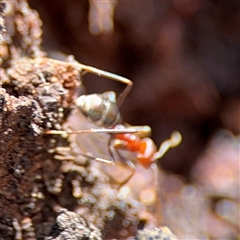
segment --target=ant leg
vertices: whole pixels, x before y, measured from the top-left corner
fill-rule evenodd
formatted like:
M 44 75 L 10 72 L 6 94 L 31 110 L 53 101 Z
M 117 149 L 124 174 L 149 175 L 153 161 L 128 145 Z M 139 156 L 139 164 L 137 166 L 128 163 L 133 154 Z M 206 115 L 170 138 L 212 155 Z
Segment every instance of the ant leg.
M 84 154 L 86 153 L 80 154 L 91 159 L 102 162 L 110 164 L 115 164 L 115 160 L 112 153 L 109 151 L 110 155 L 110 158 L 112 159 L 107 159 L 96 157 L 90 156 L 92 155 Z M 109 147 L 109 143 L 110 144 L 112 140 L 112 135 L 109 139 L 108 144 Z
M 125 158 L 123 158 L 116 148 L 114 146 L 112 143 L 112 138 L 110 138 L 109 141 L 109 153 L 112 159 L 116 159 L 114 158 L 114 154 L 115 152 L 118 156 L 122 164 L 125 164 L 131 171 L 131 173 L 121 182 L 120 183 L 119 187 L 118 185 L 118 190 L 130 180 L 135 173 L 135 165 L 129 160 Z
M 154 204 L 154 215 L 156 216 L 156 220 L 157 226 L 160 226 L 164 224 L 163 219 L 163 213 L 162 204 L 163 200 L 162 185 L 162 174 L 159 173 L 160 169 L 158 167 L 156 163 L 152 163 L 150 168 L 153 174 L 153 187 L 155 191 L 156 196 L 156 200 Z
M 86 65 L 80 63 L 76 61 L 68 62 L 61 61 L 56 59 L 51 59 L 51 61 L 57 64 L 63 64 L 67 66 L 69 66 L 76 67 L 82 74 L 84 70 L 86 72 L 87 72 L 103 77 L 107 78 L 126 84 L 126 86 L 125 88 L 119 96 L 117 100 L 117 103 L 119 107 L 121 106 L 132 87 L 133 83 L 131 80 L 121 76 L 96 68 Z
M 162 158 L 170 148 L 173 148 L 177 146 L 181 143 L 182 139 L 182 135 L 177 131 L 174 131 L 171 135 L 170 139 L 164 141 L 160 146 L 158 152 L 156 152 L 154 156 L 154 160 L 156 160 Z
M 123 160 L 122 162 L 127 166 L 130 168 L 131 172 L 128 177 L 125 178 L 120 184 L 118 188 L 118 190 L 124 185 L 132 178 L 135 173 L 135 166 L 131 161 L 127 159 L 123 159 Z
M 88 154 L 84 153 L 80 153 L 81 155 L 90 159 L 101 162 L 109 164 L 114 164 L 114 160 L 102 158 L 92 156 Z
M 133 129 L 137 130 L 137 133 L 135 135 L 141 138 L 149 137 L 150 136 L 152 131 L 151 127 L 147 125 L 137 126 L 126 125 L 125 128 L 128 129 Z
M 155 161 L 158 159 L 162 158 L 169 149 L 177 146 L 181 143 L 182 139 L 182 138 L 181 134 L 177 131 L 174 131 L 171 135 L 170 139 L 164 141 L 160 146 L 158 152 L 155 153 L 154 157 L 154 161 L 151 165 L 151 170 L 153 171 L 154 181 L 154 188 L 157 195 L 157 197 L 158 201 L 155 203 L 155 207 L 157 224 L 158 226 L 163 224 L 163 212 L 162 208 L 163 196 L 161 191 L 162 183 L 161 174 L 159 174 L 159 169 L 157 166 Z
M 126 86 L 124 90 L 123 90 L 121 94 L 119 94 L 117 101 L 118 106 L 120 107 L 124 101 L 126 97 L 130 91 L 132 87 L 133 83 L 131 80 L 121 76 L 105 71 L 89 66 L 78 63 L 79 64 L 80 64 L 81 69 L 96 75 L 107 78 L 126 84 Z
M 55 130 L 48 130 L 44 133 L 47 134 L 57 134 L 61 135 L 68 134 L 74 134 L 91 133 L 101 133 L 116 134 L 133 133 L 139 132 L 138 131 L 138 130 L 133 128 L 130 129 L 126 128 L 128 129 L 122 128 L 124 129 L 119 128 L 109 129 L 104 128 L 100 128 L 98 129 L 88 129 L 73 131 Z

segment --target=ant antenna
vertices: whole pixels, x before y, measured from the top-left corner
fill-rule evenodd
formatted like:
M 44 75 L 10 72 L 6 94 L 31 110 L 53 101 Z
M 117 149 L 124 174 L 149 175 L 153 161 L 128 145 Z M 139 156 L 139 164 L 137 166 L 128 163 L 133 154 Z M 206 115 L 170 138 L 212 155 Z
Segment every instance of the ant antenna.
M 171 135 L 170 139 L 164 141 L 160 146 L 158 152 L 157 151 L 154 157 L 154 161 L 155 160 L 162 158 L 170 148 L 173 148 L 177 146 L 181 143 L 182 139 L 182 135 L 178 131 L 174 131 Z

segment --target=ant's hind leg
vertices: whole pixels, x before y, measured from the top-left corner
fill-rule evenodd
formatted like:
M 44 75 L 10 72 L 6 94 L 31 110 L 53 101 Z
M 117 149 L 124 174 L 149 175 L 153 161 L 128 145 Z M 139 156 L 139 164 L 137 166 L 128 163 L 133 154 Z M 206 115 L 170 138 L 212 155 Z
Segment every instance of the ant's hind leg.
M 81 74 L 83 74 L 87 72 L 94 74 L 98 76 L 108 78 L 112 80 L 126 84 L 126 86 L 122 92 L 123 93 L 119 94 L 117 101 L 117 105 L 120 107 L 124 101 L 126 97 L 131 90 L 133 83 L 131 80 L 121 76 L 96 68 L 86 65 L 80 63 L 76 61 L 68 62 L 64 62 L 59 60 L 53 59 L 51 59 L 52 62 L 60 64 L 63 64 L 67 66 L 71 66 L 76 68 Z
M 119 108 L 120 107 L 124 101 L 126 97 L 131 90 L 133 83 L 131 80 L 121 76 L 105 71 L 89 66 L 85 65 L 79 63 L 81 68 L 81 70 L 83 70 L 86 72 L 88 72 L 99 76 L 111 79 L 115 81 L 120 82 L 126 84 L 126 86 L 122 92 L 119 96 L 117 100 L 117 104 Z

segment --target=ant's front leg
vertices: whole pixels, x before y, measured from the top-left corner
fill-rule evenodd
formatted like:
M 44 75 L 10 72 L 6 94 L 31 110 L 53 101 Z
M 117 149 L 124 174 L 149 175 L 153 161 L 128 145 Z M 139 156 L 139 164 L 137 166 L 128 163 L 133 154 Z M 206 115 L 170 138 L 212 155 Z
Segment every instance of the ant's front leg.
M 132 178 L 135 173 L 135 165 L 129 159 L 122 157 L 122 155 L 118 152 L 117 145 L 114 144 L 115 139 L 110 138 L 109 141 L 109 153 L 112 159 L 115 159 L 114 154 L 115 153 L 116 153 L 120 162 L 125 165 L 129 168 L 131 172 L 123 181 L 119 183 L 118 190 L 124 185 Z
M 123 186 L 132 178 L 135 173 L 135 165 L 129 160 L 125 158 L 122 158 L 121 162 L 127 166 L 131 171 L 131 173 L 122 181 L 118 187 L 118 190 Z M 116 152 L 118 152 L 117 149 Z
M 117 102 L 118 107 L 120 107 L 124 101 L 126 97 L 131 90 L 133 83 L 131 80 L 121 76 L 105 71 L 89 66 L 78 63 L 82 71 L 83 69 L 86 73 L 87 72 L 103 77 L 108 78 L 112 80 L 120 82 L 126 84 L 126 86 L 122 92 L 118 97 Z

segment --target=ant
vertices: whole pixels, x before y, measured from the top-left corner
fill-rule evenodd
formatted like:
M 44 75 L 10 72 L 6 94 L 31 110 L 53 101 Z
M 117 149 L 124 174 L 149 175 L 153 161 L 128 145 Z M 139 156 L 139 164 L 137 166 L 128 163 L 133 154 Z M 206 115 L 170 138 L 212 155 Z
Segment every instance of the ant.
M 122 163 L 128 166 L 132 173 L 120 184 L 119 188 L 120 188 L 129 181 L 135 172 L 135 166 L 133 162 L 121 155 L 119 151 L 122 150 L 128 151 L 136 154 L 136 159 L 140 164 L 146 168 L 150 168 L 158 159 L 162 158 L 165 153 L 171 148 L 175 147 L 180 144 L 182 138 L 180 133 L 176 131 L 172 133 L 171 138 L 163 142 L 160 146 L 158 150 L 154 142 L 148 137 L 151 132 L 151 128 L 148 126 L 125 126 L 121 124 L 122 120 L 119 108 L 132 87 L 132 81 L 128 79 L 115 74 L 111 73 L 89 66 L 81 64 L 77 62 L 67 63 L 65 64 L 71 64 L 75 67 L 82 73 L 88 72 L 120 82 L 124 83 L 127 85 L 117 99 L 115 92 L 111 91 L 105 92 L 101 94 L 96 94 L 82 95 L 76 99 L 75 104 L 78 110 L 90 121 L 103 128 L 89 129 L 74 131 L 68 131 L 48 130 L 45 134 L 71 134 L 94 133 L 107 133 L 111 134 L 108 144 L 109 152 L 111 159 L 107 159 L 96 157 L 82 153 L 82 155 L 94 160 L 111 164 L 114 164 L 115 160 L 114 154 L 116 153 Z M 58 60 L 50 60 L 52 61 L 59 62 Z

